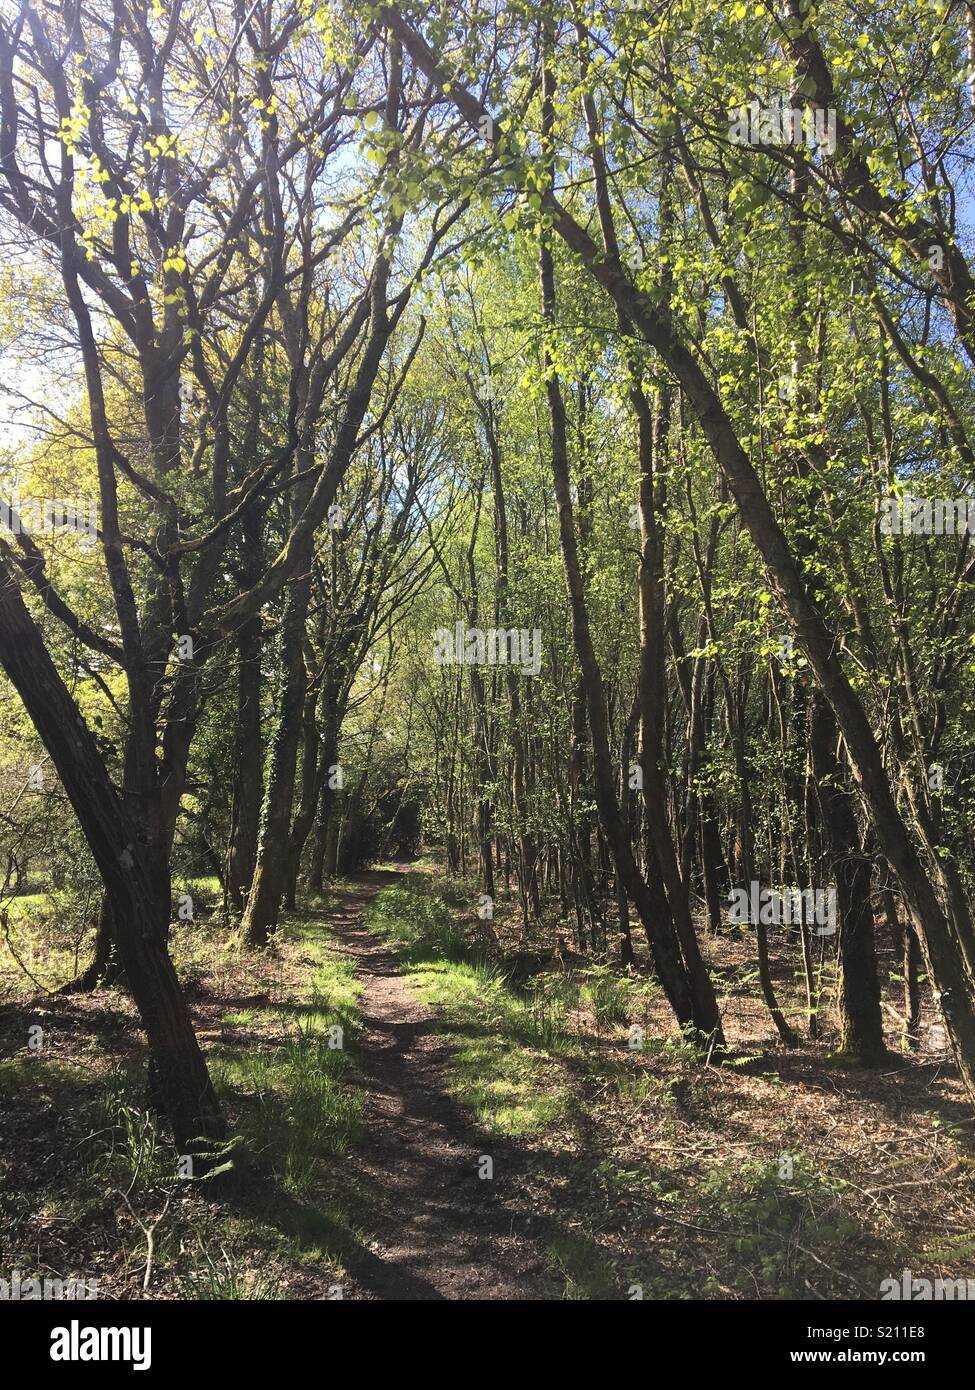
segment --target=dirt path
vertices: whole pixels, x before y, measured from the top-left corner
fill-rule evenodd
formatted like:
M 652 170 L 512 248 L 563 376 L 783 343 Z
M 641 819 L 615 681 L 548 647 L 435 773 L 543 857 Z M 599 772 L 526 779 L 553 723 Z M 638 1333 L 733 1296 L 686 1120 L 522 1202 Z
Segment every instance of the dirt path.
M 367 1257 L 349 1262 L 351 1280 L 345 1296 L 376 1299 L 523 1299 L 559 1297 L 561 1287 L 548 1270 L 523 1214 L 511 1204 L 511 1155 L 496 1139 L 478 1135 L 467 1112 L 446 1094 L 444 1078 L 450 1045 L 434 1034 L 434 1015 L 413 997 L 386 945 L 363 925 L 364 909 L 375 894 L 399 876 L 395 872 L 364 874 L 337 911 L 328 913 L 336 950 L 352 959 L 365 986 L 361 1004 L 366 1032 L 359 1046 L 359 1074 L 368 1095 L 365 1137 L 348 1157 L 361 1173 L 369 1196 L 371 1241 Z M 495 1178 L 488 1180 L 477 1176 L 481 1154 L 494 1158 Z

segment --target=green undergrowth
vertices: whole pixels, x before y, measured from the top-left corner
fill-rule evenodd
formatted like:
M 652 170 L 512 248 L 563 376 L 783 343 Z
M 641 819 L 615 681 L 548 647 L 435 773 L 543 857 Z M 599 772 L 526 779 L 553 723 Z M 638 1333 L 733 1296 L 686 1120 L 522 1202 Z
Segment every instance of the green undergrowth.
M 881 1279 L 903 1269 L 960 1268 L 971 1259 L 971 1232 L 905 1232 L 883 1204 L 860 1193 L 881 1179 L 850 1173 L 788 1103 L 793 1094 L 775 1068 L 708 1067 L 694 1043 L 652 1025 L 653 986 L 601 964 L 564 970 L 541 951 L 506 957 L 491 948 L 466 891 L 414 874 L 374 898 L 368 924 L 387 939 L 413 991 L 433 1008 L 452 1047 L 444 1083 L 471 1110 L 489 1153 L 502 1153 L 517 1221 L 530 1220 L 540 1255 L 564 1298 L 876 1298 Z M 329 1298 L 363 1255 L 383 1195 L 356 1162 L 364 1098 L 351 1069 L 360 1031 L 360 985 L 351 961 L 331 948 L 326 922 L 342 896 L 313 899 L 284 927 L 267 953 L 242 959 L 216 920 L 174 929 L 174 950 L 195 1011 L 202 1045 L 235 1136 L 220 1182 L 180 1179 L 172 1145 L 154 1121 L 147 1094 L 144 1047 L 129 1002 L 119 990 L 84 999 L 10 1005 L 0 1043 L 0 1208 L 0 1269 L 19 1269 L 24 1277 L 99 1278 L 104 1297 L 170 1297 L 194 1299 Z M 914 1186 L 929 1170 L 901 1149 L 888 1179 L 891 1191 Z M 931 1124 L 965 1181 L 963 1134 L 931 1113 Z M 41 1019 L 48 1040 L 41 1051 L 27 1051 L 27 1026 Z M 627 1048 L 630 1028 L 646 1029 L 640 1052 Z
M 571 1096 L 565 1062 L 583 1055 L 582 1041 L 571 1031 L 570 1014 L 579 1004 L 579 984 L 555 973 L 536 979 L 528 989 L 515 989 L 506 975 L 503 964 L 490 958 L 441 895 L 425 890 L 422 881 L 412 874 L 406 884 L 385 889 L 370 906 L 369 926 L 383 933 L 398 955 L 409 984 L 423 1001 L 438 1009 L 444 1031 L 454 1044 L 449 1081 L 451 1093 L 473 1109 L 478 1125 L 488 1134 L 531 1135 L 571 1122 Z
M 625 1077 L 628 1063 L 627 1029 L 644 1021 L 652 986 L 620 975 L 603 965 L 567 971 L 558 968 L 538 969 L 525 980 L 519 963 L 492 952 L 475 925 L 465 923 L 449 893 L 423 876 L 414 874 L 378 895 L 371 906 L 369 922 L 395 949 L 409 982 L 421 999 L 439 1011 L 443 1029 L 455 1044 L 451 1067 L 451 1091 L 473 1109 L 478 1124 L 488 1133 L 529 1136 L 576 1124 L 575 1083 L 583 1075 Z
M 326 931 L 314 922 L 289 922 L 267 960 L 251 965 L 255 1002 L 225 1010 L 222 1022 L 248 1031 L 217 1041 L 203 1037 L 208 1066 L 235 1137 L 221 1157 L 219 1180 L 189 1176 L 149 1106 L 142 1050 L 108 1066 L 94 1053 L 91 1066 L 43 1052 L 0 1057 L 0 1089 L 16 1096 L 38 1146 L 31 1182 L 0 1182 L 0 1267 L 19 1268 L 24 1276 L 98 1277 L 103 1296 L 139 1296 L 148 1269 L 148 1295 L 196 1299 L 254 1299 L 335 1296 L 347 1259 L 362 1248 L 354 1214 L 364 1199 L 344 1160 L 360 1131 L 364 1094 L 351 1078 L 351 1061 L 360 1027 L 358 1000 L 361 988 L 351 963 L 330 949 Z M 75 1242 L 112 1251 L 79 1259 Z M 302 986 L 276 974 L 289 960 Z M 213 959 L 216 970 L 226 968 L 222 953 Z
M 559 1173 L 559 1152 L 578 1152 L 569 1181 L 572 1217 L 544 1242 L 548 1266 L 564 1279 L 564 1298 L 816 1297 L 825 1286 L 833 1297 L 867 1296 L 896 1255 L 869 1219 L 842 1173 L 824 1168 L 818 1155 L 766 1156 L 777 1113 L 770 1097 L 769 1133 L 756 1138 L 764 1156 L 729 1157 L 717 1142 L 722 1094 L 735 1095 L 737 1067 L 707 1068 L 700 1050 L 688 1039 L 654 1036 L 648 1026 L 638 1061 L 627 1050 L 628 1029 L 646 1023 L 651 987 L 600 964 L 566 972 L 551 968 L 522 979 L 484 946 L 484 938 L 433 881 L 411 875 L 403 885 L 384 890 L 371 905 L 370 925 L 391 943 L 415 992 L 440 1013 L 440 1029 L 454 1045 L 448 1083 L 455 1097 L 469 1105 L 484 1132 L 529 1138 L 538 1162 Z M 626 1139 L 638 1130 L 655 1144 L 651 1164 Z M 643 1259 L 622 1253 L 639 1231 Z M 746 1083 L 765 1090 L 764 1079 Z
M 56 990 L 74 980 L 85 967 L 93 951 L 101 892 L 92 883 L 85 889 L 55 889 L 19 894 L 0 894 L 0 999 L 32 996 L 39 990 Z M 222 895 L 218 878 L 211 876 L 173 879 L 173 917 L 170 947 L 182 981 L 203 972 L 230 934 L 222 927 Z M 193 918 L 181 917 L 190 901 Z
M 288 1191 L 302 1197 L 317 1190 L 328 1157 L 347 1152 L 358 1133 L 364 1096 L 349 1081 L 350 1051 L 359 1027 L 357 1002 L 361 989 L 350 962 L 331 953 L 320 929 L 303 925 L 292 928 L 311 964 L 305 997 L 244 1011 L 253 1027 L 261 1025 L 263 1013 L 283 1027 L 284 1039 L 253 1047 L 221 1046 L 210 1053 L 211 1076 L 228 1109 L 236 1109 L 236 1129 L 251 1155 L 263 1161 Z M 238 1022 L 240 1012 L 226 1015 L 227 1021 Z

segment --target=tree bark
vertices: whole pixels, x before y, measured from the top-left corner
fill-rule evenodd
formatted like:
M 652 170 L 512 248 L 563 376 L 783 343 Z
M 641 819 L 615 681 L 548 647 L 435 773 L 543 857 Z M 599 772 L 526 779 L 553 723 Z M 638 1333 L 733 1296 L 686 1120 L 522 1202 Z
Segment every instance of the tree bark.
M 877 970 L 871 901 L 872 861 L 863 851 L 848 791 L 844 788 L 842 771 L 833 751 L 837 731 L 831 711 L 817 691 L 813 701 L 810 719 L 810 747 L 830 859 L 836 879 L 839 916 L 839 936 L 841 1052 L 866 1066 L 877 1067 L 886 1061 L 879 980 Z
M 4 557 L 0 556 L 0 662 L 20 697 L 58 773 L 98 867 L 113 914 L 116 944 L 148 1039 L 159 1100 L 171 1122 L 177 1146 L 183 1154 L 199 1153 L 225 1133 L 223 1118 L 193 1028 L 186 1003 L 165 944 L 170 910 L 168 891 L 161 895 L 145 860 L 135 828 L 111 782 L 95 741 L 60 676 L 24 603 Z
M 237 704 L 232 825 L 227 857 L 226 881 L 229 896 L 235 909 L 242 911 L 255 873 L 263 786 L 263 747 L 261 721 L 261 621 L 257 618 L 245 622 L 237 636 Z

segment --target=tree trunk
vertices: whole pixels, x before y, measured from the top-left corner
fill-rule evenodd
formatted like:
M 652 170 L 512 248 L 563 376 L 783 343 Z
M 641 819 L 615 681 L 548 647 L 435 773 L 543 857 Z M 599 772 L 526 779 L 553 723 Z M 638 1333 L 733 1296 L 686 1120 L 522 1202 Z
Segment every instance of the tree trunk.
M 256 867 L 241 925 L 241 938 L 246 946 L 257 949 L 265 946 L 278 923 L 285 878 L 287 852 L 306 684 L 306 674 L 303 654 L 306 618 L 310 592 L 309 553 L 301 574 L 289 587 L 282 612 L 279 642 L 281 685 L 276 723 L 273 736 L 261 820 Z
M 887 1058 L 883 1029 L 880 988 L 877 972 L 871 900 L 872 861 L 863 853 L 858 827 L 843 780 L 843 773 L 833 751 L 837 731 L 831 711 L 819 693 L 815 692 L 810 715 L 810 749 L 830 862 L 836 878 L 839 916 L 839 936 L 841 1051 L 853 1060 L 872 1067 L 881 1066 Z
M 227 890 L 233 906 L 239 913 L 243 908 L 255 873 L 262 797 L 263 769 L 263 751 L 261 721 L 261 621 L 257 618 L 244 623 L 237 636 L 237 712 L 235 748 L 233 815 L 226 871 Z
M 318 692 L 313 690 L 306 693 L 302 718 L 302 762 L 298 804 L 292 824 L 287 848 L 284 893 L 284 903 L 287 910 L 295 911 L 298 879 L 304 846 L 314 818 L 318 797 L 319 781 L 323 772 L 317 714 Z
M 204 1150 L 208 1142 L 222 1138 L 226 1130 L 184 997 L 165 945 L 170 905 L 168 891 L 162 896 L 145 861 L 134 827 L 111 782 L 92 735 L 58 673 L 5 562 L 0 559 L 0 662 L 20 697 L 58 773 L 97 864 L 114 917 L 116 943 L 149 1043 L 159 1100 L 171 1122 L 178 1149 L 186 1155 Z

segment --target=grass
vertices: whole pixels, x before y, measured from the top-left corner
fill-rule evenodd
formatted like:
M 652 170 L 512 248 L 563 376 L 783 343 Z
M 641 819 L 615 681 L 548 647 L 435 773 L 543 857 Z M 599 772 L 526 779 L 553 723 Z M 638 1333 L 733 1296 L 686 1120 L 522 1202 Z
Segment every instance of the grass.
M 550 1263 L 565 1281 L 564 1298 L 569 1301 L 616 1300 L 621 1296 L 619 1280 L 605 1254 L 591 1238 L 577 1231 L 565 1231 L 557 1236 L 549 1245 L 547 1252 Z
M 654 988 L 603 965 L 567 971 L 542 969 L 523 983 L 506 971 L 503 957 L 487 955 L 475 924 L 466 925 L 453 904 L 420 877 L 412 876 L 405 884 L 385 890 L 372 904 L 370 923 L 394 946 L 412 989 L 440 1014 L 439 1028 L 453 1044 L 448 1084 L 453 1095 L 470 1107 L 481 1130 L 529 1145 L 533 1167 L 555 1193 L 555 1231 L 545 1242 L 546 1260 L 563 1281 L 565 1299 L 739 1297 L 804 1298 L 826 1285 L 837 1298 L 876 1288 L 878 1271 L 899 1266 L 891 1245 L 840 1172 L 823 1165 L 822 1154 L 802 1156 L 789 1139 L 790 1164 L 775 1159 L 777 1122 L 783 1080 L 773 1072 L 755 1078 L 744 1067 L 757 1058 L 743 1053 L 738 1068 L 706 1068 L 699 1050 L 688 1038 L 661 1036 L 650 1016 L 657 997 Z M 762 1118 L 752 1155 L 722 1152 L 722 1106 L 740 1093 L 752 1100 Z M 645 1046 L 635 1054 L 626 1048 L 630 1028 L 645 1025 Z M 646 1232 L 643 1260 L 634 1261 L 634 1236 Z M 568 1151 L 578 1156 L 568 1174 L 558 1160 Z M 559 1220 L 562 1206 L 572 1213 L 569 1222 Z
M 632 981 L 615 973 L 607 965 L 589 969 L 584 989 L 584 995 L 591 1007 L 598 1026 L 603 1027 L 627 1026 L 633 1016 L 635 1003 L 635 987 Z
M 295 921 L 282 930 L 271 952 L 259 957 L 236 958 L 218 929 L 197 923 L 193 942 L 174 932 L 177 952 L 202 991 L 204 1009 L 246 992 L 246 1007 L 218 1007 L 213 1027 L 241 1029 L 232 1040 L 204 1040 L 210 1072 L 236 1135 L 228 1155 L 234 1169 L 220 1190 L 181 1180 L 176 1153 L 148 1108 L 142 1049 L 108 1067 L 96 1049 L 88 1066 L 48 1051 L 0 1057 L 0 1089 L 18 1094 L 18 1108 L 42 1157 L 25 1156 L 32 1178 L 0 1185 L 0 1264 L 43 1275 L 91 1275 L 70 1253 L 73 1236 L 101 1244 L 98 1266 L 103 1296 L 138 1296 L 148 1272 L 150 1296 L 232 1300 L 286 1297 L 294 1286 L 326 1291 L 341 1282 L 344 1260 L 360 1245 L 351 1214 L 357 1197 L 335 1157 L 348 1151 L 359 1132 L 364 1095 L 350 1078 L 350 1058 L 360 1026 L 357 1002 L 361 990 L 350 962 L 334 953 L 321 926 Z M 131 1001 L 113 993 L 99 1001 L 93 1020 L 115 1007 L 129 1011 Z M 67 1000 L 64 1009 L 88 1005 Z
M 359 1028 L 357 1002 L 361 989 L 350 962 L 331 953 L 319 927 L 300 925 L 293 929 L 311 964 L 305 998 L 237 1012 L 231 1021 L 260 1027 L 264 1016 L 285 1035 L 274 1043 L 243 1050 L 236 1046 L 218 1048 L 210 1057 L 211 1076 L 226 1106 L 237 1113 L 237 1130 L 250 1153 L 267 1164 L 270 1171 L 288 1192 L 307 1198 L 319 1188 L 328 1159 L 349 1149 L 360 1129 L 363 1094 L 349 1083 L 350 1047 Z
M 46 892 L 36 892 L 17 895 L 5 898 L 0 906 L 8 913 L 12 923 L 49 913 L 52 906 L 52 895 Z
M 280 1281 L 280 1273 L 271 1257 L 255 1268 L 243 1264 L 236 1253 L 232 1253 L 223 1246 L 210 1246 L 199 1240 L 193 1253 L 195 1267 L 180 1278 L 179 1296 L 186 1300 L 227 1301 L 250 1300 L 275 1300 L 285 1297 Z
M 35 995 L 39 989 L 55 989 L 76 976 L 88 958 L 98 899 L 65 890 L 29 893 L 0 898 L 0 998 Z
M 478 1122 L 487 1132 L 526 1135 L 572 1120 L 570 1072 L 588 1069 L 603 1070 L 603 1060 L 594 1055 L 587 1026 L 590 1016 L 597 1032 L 616 1032 L 614 1055 L 623 1067 L 626 1050 L 625 1029 L 643 1015 L 652 987 L 617 975 L 607 966 L 597 966 L 577 971 L 541 970 L 523 984 L 507 971 L 502 959 L 490 959 L 481 940 L 464 927 L 447 900 L 418 875 L 409 875 L 404 885 L 385 889 L 372 904 L 369 922 L 396 949 L 410 983 L 422 1000 L 440 1011 L 444 1030 L 456 1044 L 453 1060 L 453 1093 L 473 1108 Z
M 455 1044 L 449 1082 L 450 1093 L 472 1108 L 478 1125 L 488 1134 L 529 1135 L 569 1122 L 571 1106 L 566 1076 L 552 1059 L 565 1058 L 579 1050 L 569 1027 L 570 1010 L 578 1004 L 578 985 L 563 979 L 548 979 L 526 993 L 511 988 L 501 967 L 489 962 L 468 936 L 443 899 L 412 886 L 386 888 L 372 903 L 368 925 L 384 934 L 403 962 L 407 981 L 423 1001 L 439 1010 L 443 1030 Z
M 76 978 L 91 957 L 101 891 L 93 884 L 86 893 L 67 889 L 25 893 L 0 898 L 0 923 L 6 918 L 6 929 L 0 932 L 0 998 L 34 995 L 39 988 L 54 990 Z M 205 968 L 213 952 L 212 923 L 207 920 L 221 906 L 222 894 L 218 878 L 214 875 L 173 880 L 173 953 L 183 978 Z M 180 899 L 187 894 L 192 898 L 193 920 L 180 920 Z

